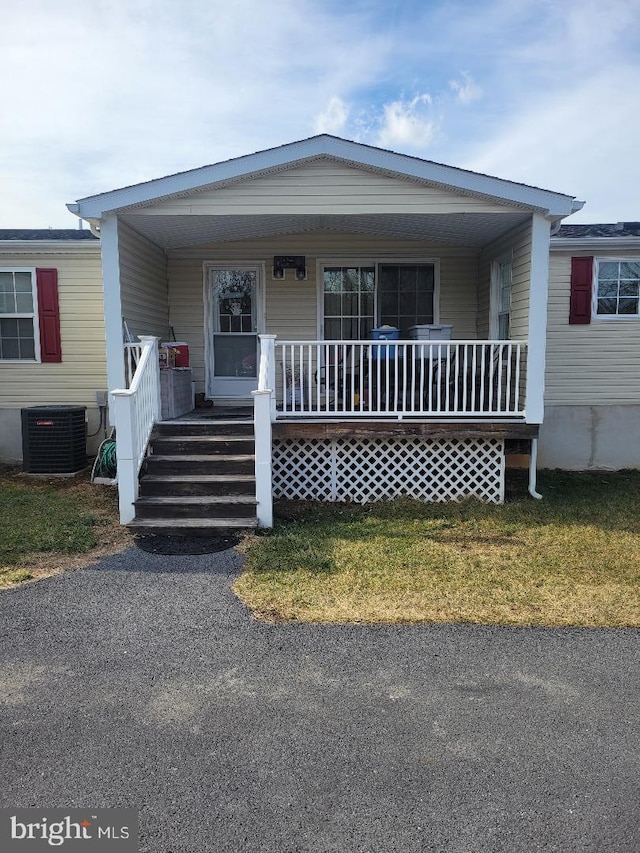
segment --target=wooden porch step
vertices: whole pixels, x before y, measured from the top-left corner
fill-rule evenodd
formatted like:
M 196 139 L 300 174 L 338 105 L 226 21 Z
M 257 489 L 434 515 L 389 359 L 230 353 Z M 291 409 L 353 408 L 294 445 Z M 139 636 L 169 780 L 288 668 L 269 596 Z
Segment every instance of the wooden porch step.
M 136 518 L 126 526 L 135 532 L 153 534 L 173 534 L 218 536 L 228 532 L 236 532 L 244 530 L 252 530 L 257 528 L 257 519 L 253 518 L 182 518 L 168 517 L 166 518 Z
M 163 436 L 170 436 L 191 435 L 198 436 L 202 435 L 233 436 L 254 436 L 254 425 L 253 420 L 246 419 L 230 420 L 204 420 L 189 421 L 174 420 L 157 422 L 154 427 L 154 433 Z
M 196 436 L 190 435 L 164 435 L 158 436 L 152 435 L 151 442 L 154 451 L 161 455 L 178 454 L 198 454 L 203 453 L 217 455 L 225 453 L 252 454 L 255 446 L 253 436 L 234 436 L 200 435 Z
M 171 497 L 185 495 L 201 496 L 230 495 L 252 495 L 255 499 L 255 476 L 243 473 L 234 475 L 216 474 L 147 474 L 140 479 L 140 493 L 142 497 L 157 496 Z
M 135 504 L 137 520 L 156 518 L 188 518 L 201 519 L 227 517 L 232 513 L 234 517 L 240 518 L 255 519 L 257 501 L 253 495 L 225 495 L 219 496 L 185 495 L 183 496 L 150 496 L 138 498 Z
M 156 473 L 177 474 L 181 471 L 185 474 L 252 474 L 255 467 L 255 456 L 251 454 L 200 454 L 178 453 L 171 455 L 159 453 L 153 453 L 145 459 L 146 470 L 150 473 Z

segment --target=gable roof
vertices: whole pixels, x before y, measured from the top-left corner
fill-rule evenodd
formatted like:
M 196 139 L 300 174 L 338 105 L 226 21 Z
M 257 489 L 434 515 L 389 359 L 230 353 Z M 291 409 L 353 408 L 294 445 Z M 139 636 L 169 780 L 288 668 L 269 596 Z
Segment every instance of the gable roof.
M 212 188 L 232 182 L 277 172 L 312 160 L 331 159 L 340 161 L 352 166 L 410 179 L 434 186 L 445 187 L 465 193 L 517 204 L 542 211 L 547 215 L 558 218 L 569 215 L 582 207 L 583 203 L 570 196 L 386 150 L 328 135 L 323 134 L 303 140 L 188 171 L 81 199 L 67 206 L 71 212 L 87 220 L 98 220 L 106 213 L 134 207 L 162 199 L 179 196 L 208 187 Z

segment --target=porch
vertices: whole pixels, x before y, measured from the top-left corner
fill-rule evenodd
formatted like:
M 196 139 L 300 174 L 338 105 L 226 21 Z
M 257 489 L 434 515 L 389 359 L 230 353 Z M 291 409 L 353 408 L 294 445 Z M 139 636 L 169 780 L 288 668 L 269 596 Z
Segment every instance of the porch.
M 271 525 L 273 496 L 295 489 L 329 499 L 361 500 L 409 493 L 437 501 L 473 494 L 493 502 L 502 500 L 505 443 L 514 429 L 527 427 L 534 473 L 537 430 L 543 419 L 549 238 L 552 225 L 577 208 L 573 198 L 323 135 L 233 160 L 80 200 L 69 208 L 99 229 L 102 246 L 108 383 L 113 402 L 110 418 L 117 428 L 122 521 L 132 520 L 141 470 L 155 423 L 159 422 L 157 342 L 175 336 L 189 345 L 196 392 L 217 404 L 251 402 L 254 408 L 255 478 L 258 523 Z M 123 321 L 141 345 L 129 376 L 122 357 Z M 451 340 L 412 340 L 411 329 L 442 324 L 452 327 Z M 371 332 L 386 325 L 399 329 L 399 341 L 372 341 Z M 367 435 L 337 435 L 339 430 L 369 431 Z
M 514 341 L 430 342 L 403 341 L 279 342 L 275 335 L 260 336 L 260 358 L 256 390 L 252 393 L 253 418 L 236 418 L 226 410 L 226 420 L 207 417 L 207 409 L 164 424 L 160 414 L 160 376 L 158 339 L 150 337 L 124 347 L 128 388 L 113 392 L 118 444 L 118 472 L 122 521 L 144 529 L 174 526 L 194 530 L 272 525 L 274 497 L 363 502 L 405 496 L 431 501 L 454 500 L 470 496 L 499 504 L 504 498 L 505 451 L 514 443 L 533 449 L 531 491 L 535 495 L 535 447 L 539 425 L 525 423 L 526 377 L 526 344 Z M 142 509 L 152 520 L 136 520 Z M 251 505 L 256 507 L 255 521 L 251 522 Z M 148 476 L 150 470 L 170 476 Z M 167 519 L 167 507 L 176 518 Z

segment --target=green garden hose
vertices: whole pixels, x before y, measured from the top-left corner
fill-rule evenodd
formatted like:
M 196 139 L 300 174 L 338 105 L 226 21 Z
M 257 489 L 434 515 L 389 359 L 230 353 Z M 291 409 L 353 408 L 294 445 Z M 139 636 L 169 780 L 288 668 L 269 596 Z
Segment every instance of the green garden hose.
M 117 471 L 116 450 L 116 442 L 112 437 L 103 441 L 100 445 L 93 466 L 91 477 L 92 482 L 97 478 L 109 479 L 111 480 L 115 479 Z

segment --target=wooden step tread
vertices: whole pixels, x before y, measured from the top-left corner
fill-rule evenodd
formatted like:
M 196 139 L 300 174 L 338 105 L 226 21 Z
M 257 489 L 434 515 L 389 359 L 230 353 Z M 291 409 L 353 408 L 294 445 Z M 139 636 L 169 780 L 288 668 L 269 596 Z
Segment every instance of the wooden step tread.
M 248 417 L 243 418 L 229 419 L 207 418 L 197 418 L 187 420 L 173 419 L 160 421 L 156 425 L 161 425 L 179 426 L 188 431 L 190 425 L 207 425 L 212 427 L 221 426 L 225 427 L 234 425 L 253 424 L 253 418 Z
M 252 441 L 254 437 L 247 435 L 226 435 L 222 434 L 210 435 L 206 435 L 186 432 L 179 435 L 167 435 L 157 434 L 151 439 L 168 443 L 182 443 L 188 441 L 195 441 L 215 444 L 229 442 L 243 442 Z
M 253 518 L 178 518 L 168 518 L 136 519 L 125 526 L 130 528 L 151 530 L 160 529 L 209 530 L 213 531 L 223 529 L 245 529 L 257 527 L 257 519 Z
M 250 495 L 195 496 L 189 495 L 183 496 L 141 496 L 135 502 L 136 506 L 139 504 L 161 506 L 172 506 L 178 503 L 184 506 L 205 506 L 209 504 L 222 505 L 232 504 L 245 505 L 256 505 L 257 502 L 254 496 Z
M 241 462 L 255 461 L 255 455 L 251 454 L 186 454 L 182 453 L 174 455 L 169 455 L 162 453 L 154 453 L 146 458 L 146 461 L 155 460 L 165 462 L 174 462 L 178 460 L 186 462 L 214 462 L 218 461 Z
M 195 483 L 240 482 L 251 483 L 255 481 L 255 476 L 250 474 L 237 474 L 145 474 L 141 479 L 142 481 L 153 482 L 163 482 L 176 483 L 187 482 Z

